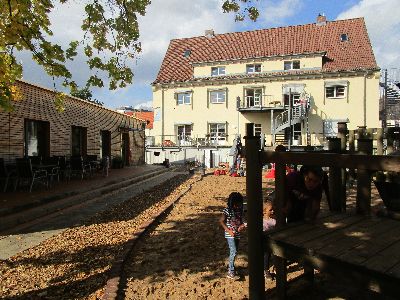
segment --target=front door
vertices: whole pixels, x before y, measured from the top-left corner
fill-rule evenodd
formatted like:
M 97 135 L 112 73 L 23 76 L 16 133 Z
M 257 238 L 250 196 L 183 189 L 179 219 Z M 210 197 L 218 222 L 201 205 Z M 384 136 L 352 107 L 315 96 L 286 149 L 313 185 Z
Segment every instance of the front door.
M 127 131 L 126 133 L 122 133 L 121 151 L 122 155 L 122 159 L 124 163 L 124 165 L 130 165 L 130 147 L 129 138 L 129 134 Z

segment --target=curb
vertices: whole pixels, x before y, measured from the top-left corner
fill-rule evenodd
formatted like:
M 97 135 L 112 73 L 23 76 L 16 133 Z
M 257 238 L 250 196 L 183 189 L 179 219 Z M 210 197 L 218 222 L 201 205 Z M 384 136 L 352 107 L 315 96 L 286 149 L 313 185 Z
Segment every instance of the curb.
M 203 179 L 203 176 L 200 176 L 200 179 L 190 184 L 188 188 L 180 193 L 176 198 L 172 200 L 164 206 L 160 208 L 157 212 L 152 215 L 149 220 L 143 222 L 140 226 L 136 231 L 126 243 L 125 249 L 117 256 L 109 272 L 110 279 L 107 280 L 105 287 L 103 296 L 100 298 L 103 300 L 113 300 L 117 299 L 118 292 L 120 286 L 123 267 L 129 255 L 132 251 L 135 243 L 147 230 L 150 225 L 151 225 L 157 220 L 169 209 L 183 197 L 187 192 L 191 190 L 192 186 Z

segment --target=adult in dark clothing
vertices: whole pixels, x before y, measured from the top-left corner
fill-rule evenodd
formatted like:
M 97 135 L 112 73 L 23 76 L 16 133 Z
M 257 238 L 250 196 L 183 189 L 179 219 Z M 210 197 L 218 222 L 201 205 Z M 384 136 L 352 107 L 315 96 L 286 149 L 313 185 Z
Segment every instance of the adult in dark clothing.
M 289 173 L 286 177 L 287 188 L 286 197 L 285 209 L 287 216 L 287 222 L 308 221 L 314 222 L 320 210 L 320 204 L 322 196 L 323 186 L 323 182 L 327 180 L 321 167 L 305 166 L 300 169 L 302 170 Z

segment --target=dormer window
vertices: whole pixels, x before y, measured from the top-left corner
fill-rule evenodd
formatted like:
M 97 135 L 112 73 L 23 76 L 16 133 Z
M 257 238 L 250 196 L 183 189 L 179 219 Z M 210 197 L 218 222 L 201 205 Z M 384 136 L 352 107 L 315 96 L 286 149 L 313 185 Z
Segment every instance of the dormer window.
M 214 76 L 225 75 L 225 66 L 219 66 L 217 67 L 212 67 L 211 70 L 211 76 Z
M 260 73 L 261 71 L 261 64 L 250 64 L 246 65 L 246 72 L 247 74 L 256 73 Z
M 292 61 L 284 61 L 284 70 L 296 70 L 300 69 L 300 61 L 298 60 L 294 60 Z
M 348 41 L 348 35 L 345 33 L 340 35 L 340 39 L 342 42 L 347 41 Z
M 184 57 L 189 57 L 191 53 L 191 50 L 190 49 L 186 49 L 183 54 Z

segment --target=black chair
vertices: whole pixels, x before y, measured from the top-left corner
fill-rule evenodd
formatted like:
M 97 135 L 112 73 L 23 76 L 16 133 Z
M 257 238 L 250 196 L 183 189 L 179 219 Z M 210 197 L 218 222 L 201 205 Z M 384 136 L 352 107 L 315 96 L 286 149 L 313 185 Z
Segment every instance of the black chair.
M 71 156 L 70 161 L 70 165 L 69 178 L 70 180 L 71 175 L 79 174 L 81 177 L 82 180 L 84 177 L 84 175 L 90 175 L 91 171 L 90 165 L 84 163 L 82 156 Z
M 53 182 L 56 177 L 58 183 L 60 179 L 60 172 L 59 161 L 59 157 L 55 156 L 51 157 L 48 157 L 44 159 L 43 160 L 43 167 L 46 169 L 49 180 L 49 184 L 52 185 Z
M 9 171 L 6 166 L 3 158 L 0 158 L 0 181 L 4 181 L 4 185 L 3 192 L 6 192 L 8 185 L 9 180 L 12 179 L 16 180 L 16 173 L 13 171 Z
M 26 181 L 30 183 L 30 187 L 29 192 L 31 192 L 33 185 L 35 181 L 42 181 L 48 188 L 48 184 L 47 171 L 43 169 L 33 170 L 31 160 L 28 158 L 17 158 L 16 160 L 16 164 L 17 178 L 14 190 L 15 191 L 16 189 L 22 181 Z
M 84 165 L 89 165 L 91 170 L 91 175 L 93 175 L 93 171 L 94 172 L 100 169 L 100 162 L 98 160 L 98 156 L 96 155 L 86 155 L 84 161 Z
M 59 174 L 61 175 L 62 179 L 69 178 L 70 174 L 70 166 L 68 161 L 67 160 L 66 156 L 53 156 L 58 158 Z

